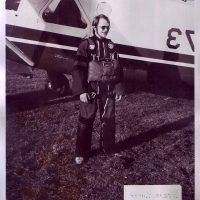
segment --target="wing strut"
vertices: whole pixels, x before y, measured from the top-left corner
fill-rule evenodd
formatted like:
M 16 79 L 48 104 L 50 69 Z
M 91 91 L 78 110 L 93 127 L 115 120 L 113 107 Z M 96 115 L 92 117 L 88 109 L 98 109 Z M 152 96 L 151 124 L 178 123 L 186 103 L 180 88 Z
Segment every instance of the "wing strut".
M 9 48 L 17 55 L 24 61 L 29 65 L 33 67 L 35 64 L 26 54 L 22 51 L 13 43 L 6 38 L 6 46 Z

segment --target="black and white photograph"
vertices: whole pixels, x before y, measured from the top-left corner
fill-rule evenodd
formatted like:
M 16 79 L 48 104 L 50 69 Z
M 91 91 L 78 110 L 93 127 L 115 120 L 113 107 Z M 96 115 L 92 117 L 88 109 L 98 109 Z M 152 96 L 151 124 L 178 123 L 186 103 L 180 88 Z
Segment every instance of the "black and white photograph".
M 13 0 L 5 0 L 5 90 L 6 112 L 5 118 L 6 146 L 6 200 L 13 200 L 175 200 L 195 200 L 195 75 L 196 64 L 195 59 L 195 36 L 196 32 L 195 19 L 195 0 Z

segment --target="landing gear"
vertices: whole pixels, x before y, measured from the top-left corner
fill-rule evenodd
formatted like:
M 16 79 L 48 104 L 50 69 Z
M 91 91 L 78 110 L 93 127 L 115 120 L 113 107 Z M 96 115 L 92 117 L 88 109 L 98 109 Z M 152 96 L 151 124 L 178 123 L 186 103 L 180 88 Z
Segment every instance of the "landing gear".
M 45 88 L 50 95 L 54 95 L 58 97 L 60 97 L 67 96 L 71 94 L 71 90 L 69 81 L 70 81 L 65 75 L 57 72 L 47 72 L 48 76 L 47 83 Z

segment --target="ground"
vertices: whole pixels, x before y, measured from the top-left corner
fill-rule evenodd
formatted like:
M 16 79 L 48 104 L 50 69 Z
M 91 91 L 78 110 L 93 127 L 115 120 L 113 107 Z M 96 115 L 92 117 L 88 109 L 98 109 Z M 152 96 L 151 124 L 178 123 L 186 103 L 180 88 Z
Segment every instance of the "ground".
M 74 162 L 74 153 L 76 137 L 76 132 L 79 104 L 78 100 L 70 97 L 48 103 L 48 98 L 43 101 L 38 91 L 43 91 L 46 79 L 46 73 L 42 70 L 35 70 L 31 79 L 20 76 L 7 73 L 7 127 L 6 131 L 7 143 L 6 155 L 7 171 L 7 200 L 14 200 L 119 200 L 123 199 L 123 185 L 152 185 L 156 184 L 163 185 L 177 184 L 182 186 L 183 200 L 194 200 L 194 100 L 185 88 L 180 92 L 166 92 L 150 87 L 134 87 L 134 91 L 126 95 L 121 102 L 116 103 L 116 141 L 117 153 L 109 155 L 102 154 L 98 152 L 99 142 L 99 116 L 95 122 L 92 145 L 93 151 L 91 156 L 87 162 L 80 166 L 76 166 Z M 29 94 L 27 99 L 25 98 L 27 94 Z

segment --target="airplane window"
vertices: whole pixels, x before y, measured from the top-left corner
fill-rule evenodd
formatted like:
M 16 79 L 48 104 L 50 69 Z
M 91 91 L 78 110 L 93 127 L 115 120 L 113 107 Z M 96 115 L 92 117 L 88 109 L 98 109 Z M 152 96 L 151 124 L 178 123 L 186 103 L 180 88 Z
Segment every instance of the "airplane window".
M 43 13 L 43 18 L 46 22 L 69 26 L 81 28 L 86 28 L 87 25 L 86 22 L 81 14 L 80 10 L 79 9 L 74 0 L 70 0 L 64 1 L 66 0 L 61 0 L 55 10 L 52 13 L 51 9 L 47 8 Z
M 19 5 L 21 0 L 6 0 L 6 9 L 9 10 L 13 10 L 17 11 Z

